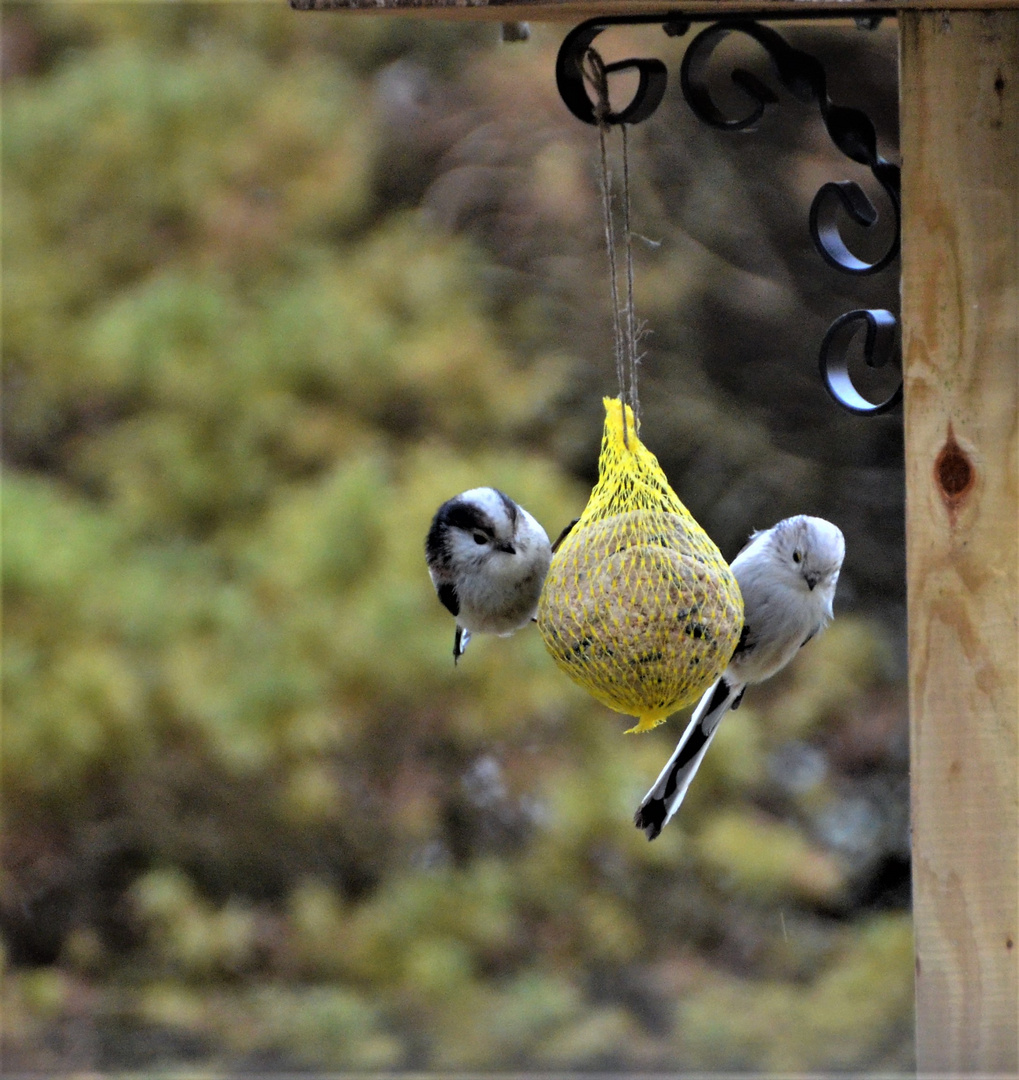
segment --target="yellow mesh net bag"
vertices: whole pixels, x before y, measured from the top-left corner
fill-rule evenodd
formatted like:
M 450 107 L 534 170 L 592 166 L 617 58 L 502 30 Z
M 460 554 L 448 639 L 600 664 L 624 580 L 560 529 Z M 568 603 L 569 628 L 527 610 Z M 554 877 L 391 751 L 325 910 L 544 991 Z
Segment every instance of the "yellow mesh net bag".
M 654 455 L 639 441 L 632 410 L 617 399 L 605 398 L 606 418 L 599 462 L 599 479 L 580 518 L 554 554 L 539 603 L 537 621 L 546 648 L 563 671 L 609 708 L 640 718 L 630 732 L 650 730 L 676 710 L 695 701 L 726 667 L 743 629 L 743 602 L 736 579 L 715 545 L 672 490 Z

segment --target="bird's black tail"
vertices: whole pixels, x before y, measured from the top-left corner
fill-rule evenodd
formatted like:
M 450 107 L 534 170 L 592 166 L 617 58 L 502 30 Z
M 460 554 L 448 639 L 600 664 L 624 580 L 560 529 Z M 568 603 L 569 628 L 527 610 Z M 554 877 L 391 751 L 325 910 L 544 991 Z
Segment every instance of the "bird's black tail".
M 677 811 L 725 713 L 739 703 L 743 688 L 739 686 L 731 687 L 722 677 L 706 692 L 694 713 L 672 756 L 639 807 L 634 818 L 635 825 L 644 831 L 649 840 L 654 840 Z

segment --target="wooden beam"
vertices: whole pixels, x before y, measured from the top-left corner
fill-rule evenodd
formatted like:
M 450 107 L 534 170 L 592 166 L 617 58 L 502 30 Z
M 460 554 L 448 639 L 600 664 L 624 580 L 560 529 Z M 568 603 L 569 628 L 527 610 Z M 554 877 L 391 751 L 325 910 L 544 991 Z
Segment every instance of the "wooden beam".
M 504 21 L 559 21 L 578 22 L 597 16 L 652 13 L 685 14 L 699 18 L 719 19 L 728 16 L 740 15 L 765 20 L 771 18 L 808 18 L 824 15 L 846 18 L 893 14 L 896 10 L 1019 9 L 1019 0 L 903 0 L 886 6 L 875 0 L 665 0 L 658 2 L 651 0 L 289 0 L 295 10 L 339 10 L 351 12 L 405 14 L 457 19 Z
M 909 12 L 900 17 L 903 214 L 903 295 L 908 591 L 918 1072 L 1019 1076 L 1019 765 L 1017 755 L 1019 656 L 1019 441 L 1019 12 Z

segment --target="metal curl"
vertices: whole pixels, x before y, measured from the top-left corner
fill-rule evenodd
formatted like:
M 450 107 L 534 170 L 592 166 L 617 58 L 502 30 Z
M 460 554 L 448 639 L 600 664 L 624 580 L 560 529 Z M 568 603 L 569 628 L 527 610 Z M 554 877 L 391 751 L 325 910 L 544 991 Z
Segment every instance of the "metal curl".
M 729 76 L 753 103 L 745 115 L 729 118 L 715 104 L 706 85 L 709 63 L 714 50 L 729 33 L 744 33 L 764 48 L 781 85 L 801 103 L 817 105 L 832 143 L 848 158 L 867 167 L 892 204 L 894 235 L 882 257 L 870 263 L 853 254 L 841 236 L 840 222 L 846 215 L 861 228 L 876 226 L 879 213 L 863 189 L 853 181 L 828 182 L 817 191 L 809 211 L 809 230 L 815 247 L 828 264 L 845 274 L 872 274 L 883 270 L 899 255 L 901 226 L 900 168 L 879 155 L 875 127 L 861 110 L 834 104 L 828 96 L 825 69 L 817 59 L 787 43 L 777 32 L 746 17 L 723 19 L 701 31 L 686 50 L 680 70 L 681 90 L 691 110 L 704 122 L 723 131 L 751 129 L 779 99 L 772 89 L 750 72 L 737 68 Z M 820 345 L 819 366 L 826 389 L 838 404 L 857 415 L 876 415 L 893 409 L 902 399 L 902 385 L 886 400 L 875 404 L 860 395 L 848 373 L 847 350 L 862 325 L 866 330 L 863 349 L 868 366 L 883 367 L 897 352 L 897 319 L 886 309 L 856 309 L 834 320 Z M 614 25 L 660 24 L 668 36 L 682 36 L 692 23 L 712 16 L 672 16 L 662 14 L 605 16 L 588 20 L 566 35 L 556 60 L 556 81 L 561 97 L 575 117 L 593 126 L 600 122 L 584 83 L 583 62 L 588 50 L 600 32 Z M 663 100 L 667 84 L 667 67 L 658 59 L 640 58 L 605 65 L 606 74 L 630 69 L 638 73 L 638 88 L 625 108 L 602 115 L 601 122 L 615 125 L 639 123 L 653 114 Z M 875 10 L 861 25 L 872 29 L 888 11 Z M 843 17 L 839 12 L 812 13 L 814 18 Z
M 786 54 L 791 48 L 775 31 L 749 20 L 733 20 L 718 23 L 703 30 L 688 46 L 681 65 L 680 78 L 683 96 L 696 116 L 706 124 L 722 130 L 742 130 L 752 127 L 761 119 L 767 106 L 778 102 L 777 96 L 754 76 L 743 69 L 737 69 L 731 73 L 731 80 L 743 89 L 754 102 L 751 112 L 742 117 L 728 118 L 715 105 L 708 89 L 706 77 L 711 57 L 716 47 L 730 34 L 736 32 L 746 33 L 764 47 L 774 64 L 780 80 L 797 95 L 798 82 L 793 79 L 793 72 L 787 69 Z
M 874 404 L 859 393 L 849 376 L 847 355 L 850 344 L 863 324 L 867 328 L 863 348 L 865 362 L 872 368 L 883 367 L 897 352 L 897 319 L 892 313 L 884 309 L 857 309 L 842 315 L 831 324 L 822 341 L 819 357 L 820 372 L 826 388 L 833 399 L 845 409 L 859 415 L 876 415 L 892 410 L 903 398 L 902 384 L 884 401 Z
M 584 122 L 593 125 L 598 123 L 594 105 L 587 93 L 582 68 L 584 57 L 594 40 L 603 30 L 613 25 L 660 24 L 669 36 L 681 36 L 689 27 L 689 20 L 659 15 L 606 16 L 590 19 L 579 25 L 567 35 L 559 49 L 556 62 L 556 83 L 562 99 L 573 115 Z M 638 58 L 604 65 L 606 74 L 627 70 L 635 70 L 639 77 L 637 90 L 628 105 L 618 111 L 611 111 L 604 116 L 603 122 L 614 125 L 639 123 L 653 114 L 663 99 L 667 85 L 667 68 L 660 60 L 653 58 Z
M 743 33 L 761 45 L 769 57 L 777 79 L 798 101 L 817 104 L 829 136 L 836 147 L 854 162 L 867 166 L 887 195 L 893 211 L 894 235 L 884 256 L 871 263 L 854 256 L 843 239 L 839 227 L 840 211 L 844 211 L 859 225 L 870 229 L 878 220 L 878 212 L 860 187 L 852 181 L 824 184 L 813 200 L 809 220 L 811 237 L 819 253 L 833 268 L 856 275 L 880 272 L 898 256 L 900 241 L 900 169 L 878 154 L 876 131 L 870 119 L 860 110 L 834 104 L 828 94 L 824 66 L 812 56 L 789 45 L 776 31 L 747 19 L 727 19 L 706 28 L 693 39 L 683 59 L 680 74 L 682 92 L 692 111 L 706 124 L 724 130 L 740 130 L 755 126 L 768 106 L 778 102 L 777 95 L 750 73 L 740 68 L 732 72 L 731 79 L 755 102 L 750 112 L 743 117 L 727 118 L 712 101 L 706 78 L 710 59 L 716 47 L 731 33 Z

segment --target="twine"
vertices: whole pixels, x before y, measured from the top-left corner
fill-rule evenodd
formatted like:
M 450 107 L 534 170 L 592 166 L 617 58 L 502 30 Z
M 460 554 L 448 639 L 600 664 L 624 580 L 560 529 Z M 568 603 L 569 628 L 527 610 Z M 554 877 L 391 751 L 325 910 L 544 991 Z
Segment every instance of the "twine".
M 626 280 L 626 306 L 620 304 L 618 281 L 618 264 L 612 203 L 611 173 L 608 164 L 607 137 L 611 112 L 605 64 L 597 50 L 590 46 L 585 54 L 581 72 L 595 94 L 594 112 L 599 133 L 602 202 L 606 247 L 609 265 L 615 357 L 620 402 L 624 412 L 623 432 L 625 446 L 629 449 L 629 426 L 625 421 L 625 408 L 627 403 L 633 411 L 635 432 L 639 430 L 640 413 L 637 370 L 640 359 L 637 346 L 640 335 L 635 315 L 634 284 L 629 188 L 629 156 L 626 123 L 621 124 L 622 180 L 622 210 Z M 625 312 L 625 330 L 621 314 Z

